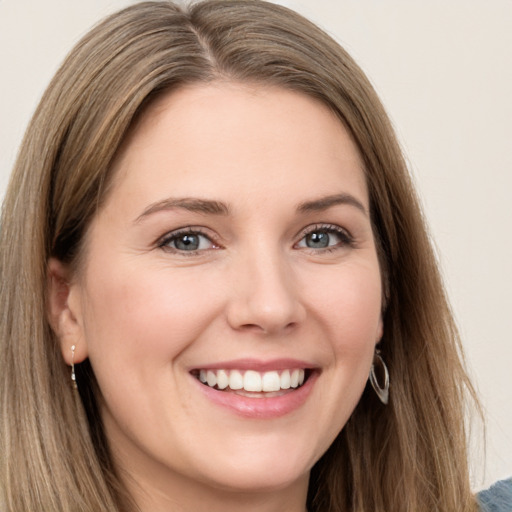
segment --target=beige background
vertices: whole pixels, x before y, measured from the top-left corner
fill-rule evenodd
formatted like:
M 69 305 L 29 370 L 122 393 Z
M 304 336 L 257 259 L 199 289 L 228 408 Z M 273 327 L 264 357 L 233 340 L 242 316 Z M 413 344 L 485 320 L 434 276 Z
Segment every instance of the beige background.
M 486 410 L 488 430 L 487 454 L 483 455 L 478 432 L 473 437 L 476 448 L 472 456 L 475 490 L 512 473 L 512 206 L 512 2 L 508 0 L 458 0 L 421 2 L 416 0 L 291 0 L 281 2 L 305 14 L 325 28 L 346 47 L 368 74 L 387 107 L 401 139 L 421 195 L 438 249 L 439 257 L 467 351 L 469 369 L 479 390 Z M 104 15 L 131 2 L 123 0 L 0 0 L 0 197 L 4 194 L 9 172 L 25 128 L 43 90 L 67 51 L 90 26 Z

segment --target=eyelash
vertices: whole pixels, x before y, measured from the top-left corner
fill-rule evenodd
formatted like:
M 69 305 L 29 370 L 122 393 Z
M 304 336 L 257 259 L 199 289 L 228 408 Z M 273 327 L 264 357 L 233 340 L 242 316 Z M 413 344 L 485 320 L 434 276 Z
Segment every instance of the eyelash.
M 213 240 L 211 236 L 205 233 L 201 228 L 191 226 L 168 233 L 161 238 L 157 243 L 158 247 L 164 250 L 186 256 L 194 256 L 206 250 L 217 249 L 221 247 Z M 340 238 L 341 242 L 331 246 L 317 248 L 303 247 L 302 248 L 314 253 L 322 253 L 335 251 L 347 246 L 351 248 L 354 244 L 354 240 L 350 233 L 339 226 L 330 224 L 318 224 L 307 227 L 301 232 L 299 241 L 294 246 L 295 249 L 307 236 L 317 232 L 325 233 L 330 235 L 334 234 Z M 187 235 L 190 236 L 198 236 L 207 239 L 213 247 L 206 249 L 195 249 L 189 251 L 170 246 L 170 244 Z
M 301 233 L 300 239 L 295 246 L 304 240 L 307 236 L 317 232 L 325 233 L 330 235 L 333 234 L 339 237 L 340 243 L 322 248 L 313 248 L 305 247 L 303 248 L 315 253 L 322 253 L 335 251 L 345 247 L 353 247 L 355 242 L 353 237 L 347 230 L 336 225 L 328 224 L 317 224 L 305 228 Z
M 157 243 L 158 247 L 164 250 L 187 256 L 193 256 L 207 249 L 197 249 L 188 251 L 169 246 L 171 243 L 176 241 L 185 236 L 198 236 L 206 239 L 214 246 L 209 250 L 219 248 L 219 245 L 214 242 L 211 236 L 207 234 L 200 228 L 192 227 L 192 226 L 168 233 L 161 238 Z

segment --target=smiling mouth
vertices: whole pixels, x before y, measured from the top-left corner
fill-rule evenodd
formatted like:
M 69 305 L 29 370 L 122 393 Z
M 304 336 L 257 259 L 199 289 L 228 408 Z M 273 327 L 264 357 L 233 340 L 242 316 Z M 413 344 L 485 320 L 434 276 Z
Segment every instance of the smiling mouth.
M 298 368 L 300 369 L 288 369 L 277 371 L 260 372 L 252 370 L 201 369 L 192 371 L 192 375 L 198 379 L 204 385 L 217 390 L 227 392 L 233 392 L 250 397 L 265 397 L 278 396 L 283 393 L 292 391 L 301 387 L 307 380 L 311 373 L 308 369 Z

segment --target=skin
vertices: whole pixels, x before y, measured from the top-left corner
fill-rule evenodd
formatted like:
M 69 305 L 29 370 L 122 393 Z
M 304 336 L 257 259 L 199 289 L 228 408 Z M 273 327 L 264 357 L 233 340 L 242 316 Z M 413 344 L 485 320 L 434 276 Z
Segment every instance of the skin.
M 114 186 L 87 233 L 85 261 L 77 276 L 55 259 L 50 262 L 50 319 L 60 338 L 64 359 L 71 364 L 71 346 L 76 344 L 75 363 L 89 357 L 101 390 L 100 404 L 106 433 L 125 483 L 143 511 L 287 511 L 304 511 L 309 471 L 344 426 L 365 388 L 375 346 L 382 334 L 380 272 L 369 214 L 368 194 L 360 157 L 352 140 L 338 119 L 322 103 L 298 93 L 279 89 L 220 82 L 183 88 L 159 99 L 147 110 L 131 133 L 114 165 Z M 189 369 L 240 358 L 267 360 L 291 357 L 307 361 L 316 368 L 317 378 L 305 402 L 288 414 L 268 419 L 244 417 L 207 399 Z M 170 232 L 189 227 L 201 233 L 199 250 L 188 252 L 176 248 L 176 239 L 162 241 Z M 161 201 L 190 197 L 222 203 L 227 211 L 218 213 L 174 206 Z M 310 247 L 313 232 L 328 238 L 328 248 Z M 342 195 L 343 201 L 317 202 L 322 198 Z

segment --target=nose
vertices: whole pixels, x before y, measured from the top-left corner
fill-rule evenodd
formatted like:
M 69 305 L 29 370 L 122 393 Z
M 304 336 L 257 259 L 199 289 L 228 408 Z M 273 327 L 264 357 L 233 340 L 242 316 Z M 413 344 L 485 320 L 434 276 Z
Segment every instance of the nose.
M 231 295 L 227 310 L 228 322 L 234 330 L 250 331 L 270 335 L 281 334 L 291 331 L 303 321 L 307 312 L 302 302 L 297 280 L 286 257 L 277 250 L 271 251 L 260 249 L 232 265 L 232 284 Z

